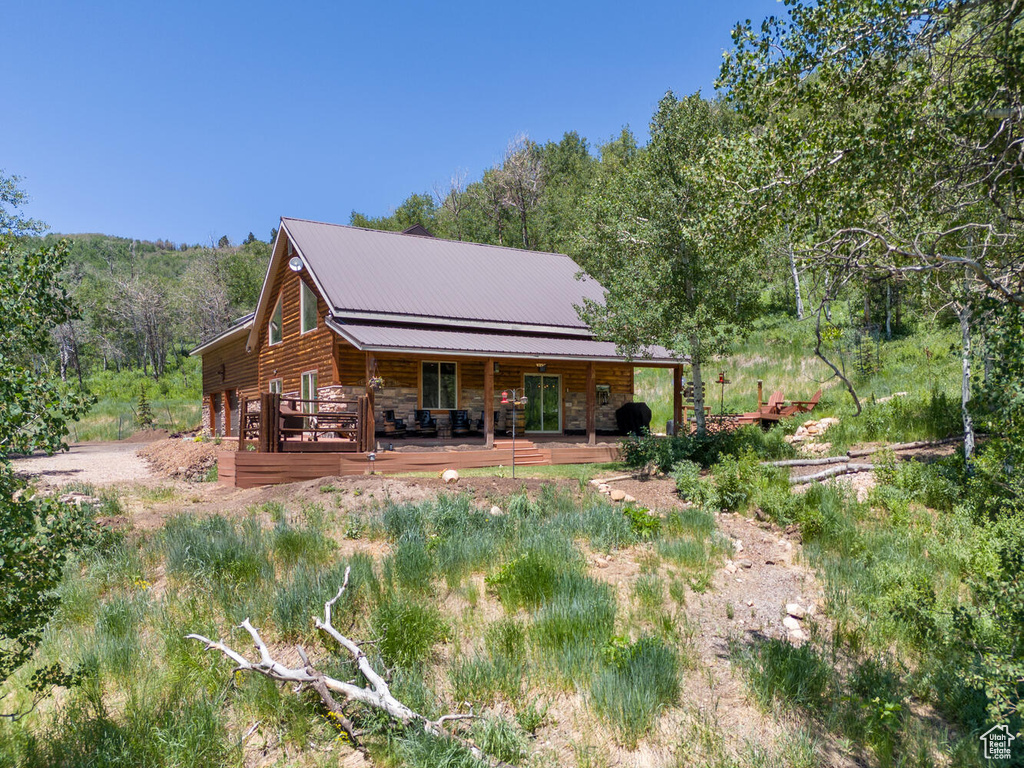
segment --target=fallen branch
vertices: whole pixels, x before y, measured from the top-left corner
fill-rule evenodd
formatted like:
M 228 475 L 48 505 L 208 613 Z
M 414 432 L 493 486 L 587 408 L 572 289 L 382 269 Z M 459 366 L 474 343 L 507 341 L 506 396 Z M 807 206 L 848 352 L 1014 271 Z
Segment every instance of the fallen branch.
M 335 679 L 316 670 L 299 649 L 305 666 L 292 668 L 274 660 L 258 631 L 247 619 L 239 626 L 249 633 L 260 656 L 259 662 L 251 662 L 220 640 L 215 642 L 199 634 L 190 634 L 186 637 L 204 643 L 207 649 L 219 651 L 237 665 L 233 671 L 252 671 L 277 681 L 294 683 L 296 692 L 307 686 L 314 690 L 356 747 L 360 749 L 355 728 L 334 696 L 340 694 L 345 703 L 354 702 L 384 711 L 393 720 L 407 726 L 416 725 L 434 736 L 453 739 L 461 744 L 475 757 L 499 768 L 510 768 L 507 764 L 488 755 L 468 739 L 445 728 L 446 722 L 469 719 L 472 715 L 445 715 L 434 721 L 414 711 L 392 695 L 386 681 L 371 665 L 365 654 L 355 642 L 343 635 L 333 626 L 331 618 L 332 607 L 343 596 L 348 584 L 350 568 L 346 568 L 342 586 L 335 597 L 325 603 L 323 621 L 314 617 L 314 625 L 327 634 L 349 653 L 368 685 L 365 687 Z
M 960 435 L 943 439 L 931 441 L 927 440 L 894 444 L 867 449 L 848 450 L 847 457 L 861 457 L 871 455 L 885 449 L 894 451 L 898 451 L 937 446 L 958 442 L 963 440 L 963 435 Z
M 797 459 L 762 462 L 762 465 L 776 467 L 813 466 L 843 463 L 849 462 L 850 456 L 839 456 L 837 457 L 828 457 L 812 459 Z
M 638 473 L 632 473 L 612 477 L 605 479 L 600 479 L 596 478 L 590 481 L 593 486 L 594 485 L 605 484 L 625 480 L 636 479 Z
M 788 480 L 790 485 L 805 484 L 822 480 L 835 476 L 870 471 L 876 468 L 871 464 L 854 464 L 850 463 L 832 467 L 817 473 L 810 475 L 792 477 Z

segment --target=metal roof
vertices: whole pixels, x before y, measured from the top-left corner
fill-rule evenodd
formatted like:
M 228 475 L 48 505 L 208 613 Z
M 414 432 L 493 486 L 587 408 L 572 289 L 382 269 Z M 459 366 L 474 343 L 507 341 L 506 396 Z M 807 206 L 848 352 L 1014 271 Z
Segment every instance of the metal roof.
M 243 331 L 247 334 L 252 327 L 255 313 L 250 313 L 237 319 L 224 331 L 202 342 L 188 354 L 192 356 L 198 355 L 242 335 Z
M 328 325 L 359 349 L 366 351 L 419 353 L 428 352 L 444 355 L 465 356 L 485 356 L 523 358 L 611 361 L 623 361 L 623 356 L 617 353 L 615 343 L 572 337 L 540 336 L 520 334 L 502 334 L 383 325 L 344 324 L 329 320 Z M 662 347 L 655 346 L 645 350 L 646 356 L 633 358 L 637 364 L 678 364 L 684 362 Z
M 604 303 L 604 290 L 596 280 L 588 277 L 577 279 L 580 267 L 568 256 L 293 219 L 282 217 L 282 225 L 321 290 L 334 315 L 380 319 L 492 324 L 526 327 L 564 328 L 590 332 L 573 307 L 587 299 Z

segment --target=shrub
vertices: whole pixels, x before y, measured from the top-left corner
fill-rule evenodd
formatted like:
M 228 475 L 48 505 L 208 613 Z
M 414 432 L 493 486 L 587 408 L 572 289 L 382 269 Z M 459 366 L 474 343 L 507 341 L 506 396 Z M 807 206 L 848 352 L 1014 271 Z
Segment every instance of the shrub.
M 718 504 L 717 494 L 713 483 L 700 477 L 701 468 L 699 464 L 685 459 L 674 464 L 670 473 L 676 484 L 676 489 L 682 499 L 689 500 L 699 506 L 714 506 Z
M 748 452 L 737 458 L 731 454 L 723 457 L 714 468 L 714 480 L 719 502 L 722 508 L 734 511 L 745 510 L 752 497 L 754 488 L 758 478 L 760 468 L 758 460 L 753 453 Z
M 622 508 L 622 513 L 626 518 L 635 537 L 641 541 L 648 541 L 657 537 L 661 529 L 662 521 L 656 514 L 652 515 L 648 509 L 635 507 L 631 504 L 627 504 Z

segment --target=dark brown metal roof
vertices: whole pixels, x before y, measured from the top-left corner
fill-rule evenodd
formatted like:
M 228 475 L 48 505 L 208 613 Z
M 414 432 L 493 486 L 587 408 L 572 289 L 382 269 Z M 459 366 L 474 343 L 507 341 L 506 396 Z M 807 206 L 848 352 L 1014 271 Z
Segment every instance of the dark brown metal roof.
M 568 256 L 313 222 L 283 217 L 282 225 L 307 265 L 336 316 L 367 316 L 371 319 L 412 319 L 463 324 L 496 323 L 514 330 L 525 330 L 520 326 L 540 326 L 588 331 L 574 308 L 586 299 L 603 302 L 604 290 L 593 278 L 576 279 L 581 268 Z
M 583 338 L 490 333 L 383 325 L 345 324 L 330 322 L 330 326 L 360 350 L 375 351 L 469 355 L 480 356 L 621 361 L 623 357 L 617 353 L 614 343 Z M 636 363 L 677 364 L 683 361 L 673 357 L 665 348 L 655 346 L 645 350 L 646 356 L 634 358 Z

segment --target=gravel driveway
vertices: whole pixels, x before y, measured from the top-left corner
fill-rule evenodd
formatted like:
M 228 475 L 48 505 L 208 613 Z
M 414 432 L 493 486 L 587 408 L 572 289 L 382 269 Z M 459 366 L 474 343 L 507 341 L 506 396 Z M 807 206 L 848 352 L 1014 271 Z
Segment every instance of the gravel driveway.
M 35 478 L 42 485 L 59 486 L 74 482 L 96 485 L 146 480 L 155 476 L 149 464 L 136 454 L 143 444 L 120 442 L 92 442 L 72 445 L 69 451 L 52 455 L 36 454 L 30 457 L 14 459 L 12 463 L 15 471 L 19 476 Z

